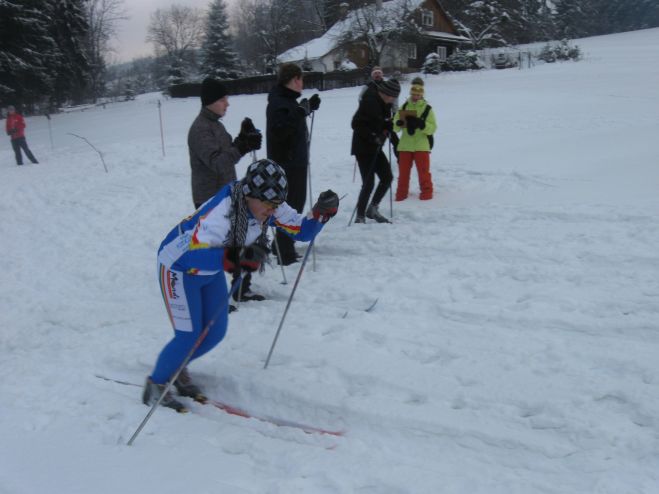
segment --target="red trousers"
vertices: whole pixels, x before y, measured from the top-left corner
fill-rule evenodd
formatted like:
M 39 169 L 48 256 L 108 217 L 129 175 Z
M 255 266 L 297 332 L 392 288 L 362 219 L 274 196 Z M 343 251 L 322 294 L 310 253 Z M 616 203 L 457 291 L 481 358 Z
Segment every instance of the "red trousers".
M 428 200 L 433 198 L 433 188 L 432 177 L 430 171 L 430 152 L 423 151 L 413 152 L 399 152 L 398 165 L 399 163 L 399 174 L 396 195 L 396 201 L 401 201 L 408 198 L 410 177 L 413 161 L 416 165 L 420 189 L 420 194 L 419 198 L 422 200 Z

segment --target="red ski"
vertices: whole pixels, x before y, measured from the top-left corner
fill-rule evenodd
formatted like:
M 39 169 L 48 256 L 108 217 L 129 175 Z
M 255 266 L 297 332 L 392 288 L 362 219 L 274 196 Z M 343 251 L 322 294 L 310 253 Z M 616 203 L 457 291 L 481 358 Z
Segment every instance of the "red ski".
M 280 427 L 288 427 L 298 429 L 308 434 L 313 434 L 328 435 L 340 437 L 345 435 L 345 431 L 339 430 L 328 429 L 270 416 L 254 413 L 218 400 L 207 398 L 206 402 L 196 401 L 201 405 L 210 405 L 228 414 L 249 419 L 253 419 L 271 424 Z M 98 374 L 94 376 L 100 379 L 118 384 L 137 387 L 141 388 L 142 386 L 135 383 L 108 377 Z

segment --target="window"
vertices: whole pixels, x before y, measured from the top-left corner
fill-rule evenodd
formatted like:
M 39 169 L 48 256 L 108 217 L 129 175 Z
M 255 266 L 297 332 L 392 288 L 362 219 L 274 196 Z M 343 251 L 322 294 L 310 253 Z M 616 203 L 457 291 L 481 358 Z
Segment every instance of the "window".
M 421 22 L 422 26 L 428 26 L 432 27 L 434 24 L 434 18 L 433 13 L 431 10 L 423 9 L 421 12 Z
M 447 58 L 447 48 L 443 46 L 437 46 L 436 50 L 440 60 L 444 62 Z
M 408 59 L 416 59 L 417 57 L 417 45 L 415 44 L 408 44 L 407 47 L 407 55 Z

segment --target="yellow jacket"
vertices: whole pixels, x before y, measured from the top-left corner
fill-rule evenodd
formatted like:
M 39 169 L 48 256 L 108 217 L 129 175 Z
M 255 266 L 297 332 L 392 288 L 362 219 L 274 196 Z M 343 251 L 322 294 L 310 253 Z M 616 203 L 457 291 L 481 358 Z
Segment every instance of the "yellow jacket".
M 436 130 L 436 121 L 434 112 L 432 106 L 427 116 L 424 129 L 415 129 L 411 136 L 406 128 L 400 127 L 396 124 L 400 119 L 400 112 L 405 106 L 404 110 L 415 111 L 418 118 L 420 118 L 429 104 L 422 98 L 415 102 L 409 98 L 404 105 L 401 106 L 394 116 L 394 131 L 398 132 L 402 131 L 397 149 L 398 152 L 430 151 L 430 145 L 427 137 L 434 134 Z

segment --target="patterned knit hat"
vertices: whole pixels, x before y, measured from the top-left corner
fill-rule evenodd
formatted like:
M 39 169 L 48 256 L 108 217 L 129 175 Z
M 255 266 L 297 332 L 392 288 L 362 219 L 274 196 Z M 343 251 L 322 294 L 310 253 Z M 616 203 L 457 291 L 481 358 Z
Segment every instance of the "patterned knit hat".
M 265 201 L 269 201 L 275 203 L 280 203 L 286 200 L 288 189 L 288 185 L 286 175 L 283 169 L 275 162 L 269 159 L 262 159 L 249 165 L 245 176 L 241 182 L 244 195 Z
M 399 96 L 401 89 L 399 82 L 395 79 L 389 79 L 389 80 L 378 82 L 376 86 L 378 90 L 386 95 L 391 96 L 396 98 Z

